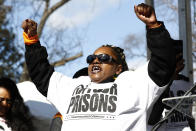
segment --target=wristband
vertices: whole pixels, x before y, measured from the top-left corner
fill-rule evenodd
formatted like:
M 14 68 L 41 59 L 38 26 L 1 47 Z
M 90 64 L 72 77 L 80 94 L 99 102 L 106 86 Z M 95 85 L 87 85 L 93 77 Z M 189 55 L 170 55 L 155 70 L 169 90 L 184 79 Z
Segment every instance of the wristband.
M 25 45 L 31 45 L 37 43 L 39 40 L 38 35 L 32 36 L 33 37 L 28 37 L 28 36 L 24 31 L 23 33 L 23 37 Z
M 54 119 L 58 117 L 61 118 L 62 121 L 63 119 L 62 115 L 58 112 L 58 114 L 57 112 L 53 118 L 54 118 Z

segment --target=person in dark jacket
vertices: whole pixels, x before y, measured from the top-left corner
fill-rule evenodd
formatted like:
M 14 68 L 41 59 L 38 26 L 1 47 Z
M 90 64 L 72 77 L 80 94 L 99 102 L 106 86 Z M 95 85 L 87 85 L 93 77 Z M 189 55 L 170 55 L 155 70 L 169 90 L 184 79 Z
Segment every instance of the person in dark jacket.
M 50 65 L 47 59 L 47 53 L 46 48 L 41 45 L 37 35 L 37 23 L 32 20 L 28 19 L 23 22 L 22 27 L 24 30 L 23 36 L 26 50 L 25 57 L 30 76 L 37 88 L 47 99 L 53 103 L 63 116 L 63 120 L 62 131 L 67 130 L 76 131 L 81 130 L 90 131 L 95 130 L 101 131 L 138 130 L 146 130 L 147 111 L 154 103 L 158 98 L 172 78 L 175 68 L 175 55 L 174 48 L 172 44 L 173 40 L 170 36 L 163 23 L 158 21 L 157 21 L 154 8 L 148 5 L 142 3 L 134 7 L 135 13 L 140 20 L 146 24 L 147 32 L 147 42 L 148 46 L 151 51 L 151 59 L 143 66 L 135 71 L 127 71 L 128 69 L 125 56 L 122 48 L 110 45 L 104 45 L 94 51 L 95 52 L 87 57 L 88 69 L 88 76 L 84 76 L 74 79 L 67 77 L 60 73 L 54 71 L 54 67 Z

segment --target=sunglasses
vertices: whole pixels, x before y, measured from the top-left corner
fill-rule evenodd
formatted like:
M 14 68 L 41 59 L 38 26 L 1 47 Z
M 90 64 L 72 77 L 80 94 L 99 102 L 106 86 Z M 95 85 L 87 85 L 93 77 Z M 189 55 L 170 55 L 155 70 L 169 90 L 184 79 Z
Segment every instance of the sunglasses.
M 117 63 L 117 61 L 116 60 L 112 58 L 113 57 L 107 54 L 102 54 L 96 55 L 92 54 L 94 55 L 89 55 L 86 60 L 87 63 L 90 64 L 91 64 L 97 57 L 99 61 L 102 62 L 113 62 Z
M 12 103 L 11 99 L 5 98 L 0 97 L 0 103 L 4 101 L 8 102 L 7 103 L 7 104 L 11 104 Z

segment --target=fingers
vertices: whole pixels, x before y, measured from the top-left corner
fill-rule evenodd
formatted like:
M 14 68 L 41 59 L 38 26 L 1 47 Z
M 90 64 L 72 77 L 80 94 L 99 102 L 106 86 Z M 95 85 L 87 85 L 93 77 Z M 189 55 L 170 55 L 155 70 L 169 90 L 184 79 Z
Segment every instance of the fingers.
M 176 74 L 177 74 L 184 69 L 185 66 L 184 61 L 185 61 L 182 57 L 182 53 L 180 53 L 176 55 L 176 61 L 177 59 L 176 68 L 176 72 L 175 70 Z
M 155 28 L 160 27 L 160 23 L 157 22 L 156 15 L 153 7 L 143 3 L 136 6 L 134 6 L 135 13 L 140 20 L 146 24 L 148 28 Z
M 177 61 L 176 68 L 177 73 L 178 73 L 183 70 L 185 66 L 184 61 L 184 59 L 180 60 L 178 63 Z
M 21 26 L 26 34 L 30 37 L 36 35 L 37 33 L 37 23 L 34 21 L 30 19 L 25 19 L 27 20 L 24 20 Z
M 28 29 L 28 34 L 30 37 L 36 35 L 37 33 L 37 23 L 34 21 L 30 20 L 29 19 L 27 23 Z
M 178 74 L 184 69 L 185 65 L 184 64 L 176 68 L 175 73 L 176 74 Z
M 177 60 L 182 59 L 182 55 L 184 55 L 182 53 L 178 53 L 176 56 L 176 58 Z
M 24 32 L 28 33 L 27 32 L 28 28 L 27 27 L 27 21 L 26 23 L 27 19 L 23 21 L 21 27 L 23 28 Z
M 147 5 L 143 3 L 140 4 L 136 6 L 134 6 L 134 8 L 136 15 L 142 15 L 146 17 L 150 17 L 152 13 L 153 11 L 154 13 L 154 8 L 151 6 Z

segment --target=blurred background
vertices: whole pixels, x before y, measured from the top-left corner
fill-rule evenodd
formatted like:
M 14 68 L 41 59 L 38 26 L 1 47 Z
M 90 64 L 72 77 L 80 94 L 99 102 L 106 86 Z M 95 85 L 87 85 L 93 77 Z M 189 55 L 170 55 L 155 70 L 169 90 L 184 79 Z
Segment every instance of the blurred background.
M 30 80 L 28 74 L 24 60 L 24 42 L 23 42 L 21 25 L 23 20 L 27 19 L 33 19 L 39 24 L 38 29 L 38 33 L 40 38 L 41 44 L 47 48 L 50 63 L 54 65 L 56 70 L 68 76 L 72 77 L 76 71 L 88 65 L 86 63 L 86 59 L 87 55 L 92 54 L 94 50 L 104 44 L 110 44 L 118 46 L 125 49 L 126 59 L 129 64 L 129 68 L 133 70 L 142 64 L 147 60 L 146 35 L 145 25 L 136 18 L 133 7 L 138 4 L 145 2 L 154 6 L 158 21 L 164 21 L 166 27 L 170 33 L 172 38 L 177 39 L 183 39 L 183 53 L 186 63 L 187 68 L 185 68 L 183 73 L 194 80 L 193 74 L 195 69 L 194 65 L 195 61 L 195 55 L 194 55 L 196 43 L 195 42 L 196 37 L 195 28 L 196 0 L 114 0 L 34 0 L 0 0 L 0 76 L 8 76 L 19 82 Z M 183 27 L 182 29 L 178 27 Z M 181 37 L 186 35 L 186 37 Z

